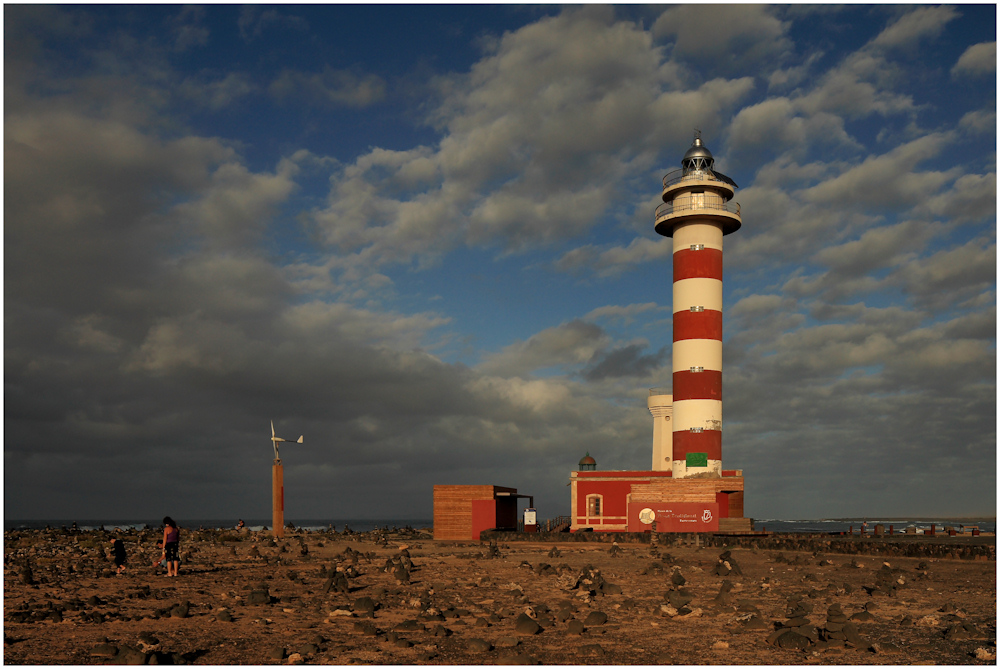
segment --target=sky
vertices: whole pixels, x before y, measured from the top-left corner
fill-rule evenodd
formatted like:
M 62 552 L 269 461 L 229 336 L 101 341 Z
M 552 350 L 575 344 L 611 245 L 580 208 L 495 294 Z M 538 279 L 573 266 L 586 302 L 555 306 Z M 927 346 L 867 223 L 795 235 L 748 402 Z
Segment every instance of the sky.
M 672 243 L 652 229 L 665 173 L 677 169 L 698 128 L 719 169 L 737 183 L 743 228 L 724 239 L 723 467 L 745 472 L 745 515 L 757 518 L 996 514 L 996 6 L 988 5 L 269 6 L 4 6 L 4 514 L 7 519 L 270 518 L 273 419 L 279 437 L 306 440 L 283 446 L 286 518 L 431 518 L 434 484 L 495 484 L 533 495 L 541 519 L 570 513 L 569 475 L 587 452 L 607 470 L 649 469 L 653 445 L 647 392 L 671 384 Z

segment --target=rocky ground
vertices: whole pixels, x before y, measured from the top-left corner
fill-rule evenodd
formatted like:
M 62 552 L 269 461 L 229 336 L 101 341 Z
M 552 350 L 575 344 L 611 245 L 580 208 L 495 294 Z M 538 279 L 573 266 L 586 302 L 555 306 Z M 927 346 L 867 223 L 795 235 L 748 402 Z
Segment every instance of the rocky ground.
M 121 534 L 130 553 L 129 574 L 117 577 L 105 553 L 111 534 L 52 531 L 7 531 L 4 544 L 4 663 L 9 664 L 529 664 L 614 665 L 637 664 L 996 664 L 996 565 L 995 561 L 873 557 L 712 547 L 545 543 L 491 544 L 436 542 L 416 530 L 344 536 L 336 533 L 290 533 L 276 544 L 265 534 L 182 530 L 182 575 L 172 579 L 150 566 L 158 531 Z

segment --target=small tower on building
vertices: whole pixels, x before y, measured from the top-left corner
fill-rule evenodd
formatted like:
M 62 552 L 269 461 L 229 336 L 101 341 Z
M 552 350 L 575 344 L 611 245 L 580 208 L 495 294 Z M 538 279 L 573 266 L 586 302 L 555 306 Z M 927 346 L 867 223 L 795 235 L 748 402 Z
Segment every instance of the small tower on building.
M 672 433 L 673 397 L 667 390 L 654 388 L 650 389 L 647 404 L 650 413 L 653 417 L 653 430 L 652 471 L 672 471 L 673 466 L 672 447 Z

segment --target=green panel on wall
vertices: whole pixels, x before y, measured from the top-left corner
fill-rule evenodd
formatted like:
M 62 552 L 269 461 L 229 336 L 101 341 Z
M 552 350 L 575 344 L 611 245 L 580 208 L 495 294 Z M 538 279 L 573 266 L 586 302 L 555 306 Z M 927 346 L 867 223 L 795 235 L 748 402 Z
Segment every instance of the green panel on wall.
M 686 457 L 686 467 L 708 467 L 708 460 L 707 453 L 688 453 Z

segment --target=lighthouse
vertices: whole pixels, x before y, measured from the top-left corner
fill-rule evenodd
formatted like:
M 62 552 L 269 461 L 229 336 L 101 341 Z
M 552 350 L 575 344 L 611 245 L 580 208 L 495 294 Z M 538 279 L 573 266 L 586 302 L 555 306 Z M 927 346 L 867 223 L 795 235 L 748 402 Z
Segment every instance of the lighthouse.
M 738 185 L 715 169 L 714 158 L 696 130 L 694 141 L 681 160 L 681 168 L 667 174 L 662 181 L 662 204 L 655 211 L 655 232 L 673 239 L 673 339 L 672 388 L 651 388 L 646 406 L 653 418 L 652 467 L 648 470 L 602 470 L 588 452 L 577 471 L 570 472 L 571 498 L 570 531 L 643 532 L 719 532 L 741 534 L 753 532 L 752 519 L 744 517 L 744 481 L 742 469 L 722 469 L 722 359 L 723 237 L 741 228 L 740 206 L 731 200 Z
M 739 205 L 731 201 L 737 187 L 733 180 L 715 170 L 714 159 L 696 130 L 693 144 L 683 156 L 681 169 L 670 172 L 663 179 L 662 203 L 655 212 L 655 231 L 673 239 L 673 331 L 672 366 L 673 395 L 672 442 L 669 458 L 665 453 L 653 469 L 670 470 L 674 479 L 722 477 L 722 326 L 723 272 L 723 237 L 738 230 L 742 224 Z

